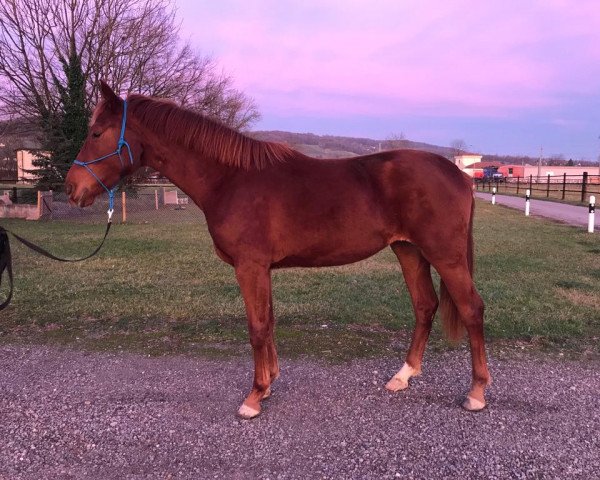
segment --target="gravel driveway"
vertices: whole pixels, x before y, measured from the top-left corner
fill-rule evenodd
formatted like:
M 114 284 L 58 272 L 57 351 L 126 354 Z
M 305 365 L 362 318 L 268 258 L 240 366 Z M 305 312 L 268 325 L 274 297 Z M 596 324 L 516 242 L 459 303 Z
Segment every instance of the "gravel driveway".
M 465 349 L 441 354 L 428 353 L 423 375 L 415 379 L 409 392 L 390 395 L 383 386 L 402 364 L 400 359 L 379 359 L 334 366 L 299 360 L 282 360 L 282 375 L 260 417 L 251 421 L 238 420 L 234 415 L 251 381 L 250 362 L 245 358 L 218 360 L 177 356 L 153 358 L 127 353 L 87 353 L 41 346 L 23 347 L 0 345 L 0 479 L 147 479 L 362 478 L 458 478 L 462 479 L 485 478 L 600 478 L 600 364 L 559 360 L 540 360 L 525 354 L 522 359 L 491 360 L 490 367 L 494 382 L 488 394 L 489 408 L 478 414 L 464 412 L 457 404 L 468 387 L 469 357 Z

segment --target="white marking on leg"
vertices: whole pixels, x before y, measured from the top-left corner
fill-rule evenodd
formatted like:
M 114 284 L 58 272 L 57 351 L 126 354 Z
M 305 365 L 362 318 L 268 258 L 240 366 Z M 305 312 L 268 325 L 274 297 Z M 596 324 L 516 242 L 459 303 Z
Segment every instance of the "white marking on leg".
M 417 374 L 416 370 L 405 362 L 400 371 L 394 375 L 386 385 L 386 389 L 390 391 L 395 392 L 408 388 L 408 380 L 413 376 Z
M 477 411 L 481 410 L 485 407 L 486 403 L 469 396 L 468 395 L 462 406 L 467 410 L 470 411 Z
M 255 417 L 261 412 L 250 407 L 245 404 L 242 404 L 238 411 L 238 413 L 242 418 L 246 419 L 250 419 Z

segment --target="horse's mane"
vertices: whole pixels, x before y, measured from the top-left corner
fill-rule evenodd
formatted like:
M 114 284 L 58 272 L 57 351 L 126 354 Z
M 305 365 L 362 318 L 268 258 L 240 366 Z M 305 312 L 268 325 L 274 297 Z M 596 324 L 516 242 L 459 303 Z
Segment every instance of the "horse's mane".
M 226 165 L 248 170 L 255 169 L 259 170 L 271 165 L 284 161 L 293 155 L 293 149 L 283 144 L 260 141 L 247 136 L 202 115 L 180 107 L 170 101 L 133 94 L 128 97 L 128 108 L 132 116 L 144 126 L 174 144 L 214 159 Z

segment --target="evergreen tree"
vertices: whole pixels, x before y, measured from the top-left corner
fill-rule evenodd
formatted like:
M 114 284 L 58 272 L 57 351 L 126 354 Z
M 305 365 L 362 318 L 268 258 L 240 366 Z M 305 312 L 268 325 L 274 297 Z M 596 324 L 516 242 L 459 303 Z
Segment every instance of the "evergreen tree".
M 56 114 L 48 114 L 41 117 L 41 130 L 43 134 L 41 151 L 37 155 L 33 163 L 36 168 L 33 172 L 37 178 L 36 185 L 42 189 L 61 189 L 67 172 L 80 149 L 87 135 L 88 122 L 90 114 L 86 107 L 86 97 L 85 80 L 81 64 L 81 58 L 77 55 L 74 40 L 72 40 L 70 49 L 71 53 L 68 59 L 60 58 L 65 77 L 63 82 L 57 78 L 53 77 L 53 82 L 59 93 L 60 107 Z

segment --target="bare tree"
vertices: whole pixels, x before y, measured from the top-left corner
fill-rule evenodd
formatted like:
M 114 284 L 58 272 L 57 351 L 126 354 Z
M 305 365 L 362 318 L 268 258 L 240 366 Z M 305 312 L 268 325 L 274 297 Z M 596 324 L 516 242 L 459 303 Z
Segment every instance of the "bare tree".
M 462 139 L 454 139 L 450 144 L 450 146 L 453 150 L 454 156 L 457 156 L 465 154 L 467 150 L 467 146 L 466 142 Z
M 382 145 L 384 149 L 389 150 L 407 148 L 409 144 L 408 140 L 403 132 L 393 133 L 388 135 Z
M 3 115 L 24 118 L 42 118 L 59 114 L 61 109 L 60 85 L 66 85 L 64 67 L 69 58 L 76 57 L 80 60 L 87 93 L 87 109 L 91 109 L 97 100 L 99 79 L 104 79 L 123 94 L 133 91 L 155 96 L 169 97 L 184 105 L 198 110 L 236 128 L 245 128 L 260 117 L 252 100 L 233 88 L 231 78 L 218 71 L 213 59 L 198 54 L 189 45 L 180 43 L 172 0 L 1 0 L 0 5 L 0 100 Z
M 7 123 L 0 123 L 0 181 L 10 181 L 17 180 L 17 165 L 14 159 L 14 152 L 18 144 L 18 139 L 11 131 Z

